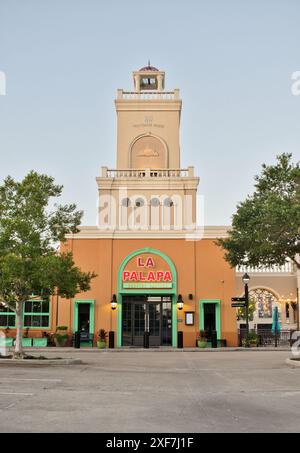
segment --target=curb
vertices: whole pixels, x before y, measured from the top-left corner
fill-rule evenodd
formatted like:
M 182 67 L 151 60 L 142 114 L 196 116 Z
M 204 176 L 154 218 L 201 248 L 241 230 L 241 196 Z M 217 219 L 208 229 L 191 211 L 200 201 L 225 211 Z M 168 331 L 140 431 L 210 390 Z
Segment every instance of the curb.
M 0 365 L 19 366 L 59 366 L 64 365 L 62 366 L 71 365 L 76 365 L 83 364 L 83 361 L 79 359 L 73 359 L 69 358 L 71 359 L 51 359 L 47 360 L 31 359 L 0 359 Z
M 294 367 L 300 367 L 300 360 L 298 360 L 288 359 L 290 358 L 286 359 L 286 361 L 285 361 L 287 365 Z
M 247 353 L 256 352 L 289 352 L 291 351 L 290 347 L 281 347 L 249 348 L 249 349 L 238 347 L 229 347 L 227 348 L 185 348 L 181 349 L 175 348 L 151 348 L 147 349 L 141 348 L 117 348 L 113 349 L 105 348 L 107 349 L 87 348 L 74 349 L 70 348 L 60 348 L 59 350 L 55 348 L 24 349 L 28 354 L 33 353 L 37 353 L 58 354 L 60 355 L 65 354 L 94 353 L 92 354 L 115 353 L 149 353 L 154 352 L 159 353 L 192 352 L 201 353 L 220 352 L 224 353 L 233 352 L 243 352 Z

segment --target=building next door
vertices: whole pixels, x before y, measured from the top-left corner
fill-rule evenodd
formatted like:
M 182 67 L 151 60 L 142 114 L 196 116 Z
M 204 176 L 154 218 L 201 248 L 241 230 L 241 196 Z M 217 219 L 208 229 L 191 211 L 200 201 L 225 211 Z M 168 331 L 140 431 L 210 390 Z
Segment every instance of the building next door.
M 122 346 L 128 346 L 143 347 L 144 341 L 144 336 L 145 332 L 149 332 L 149 347 L 168 346 L 172 346 L 172 299 L 168 296 L 154 296 L 140 295 L 138 296 L 123 296 L 122 305 Z

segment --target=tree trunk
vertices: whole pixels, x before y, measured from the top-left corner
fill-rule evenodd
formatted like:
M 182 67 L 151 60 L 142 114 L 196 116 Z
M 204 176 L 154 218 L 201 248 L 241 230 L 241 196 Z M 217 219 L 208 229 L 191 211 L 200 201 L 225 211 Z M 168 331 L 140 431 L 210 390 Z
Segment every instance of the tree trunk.
M 22 345 L 23 329 L 23 301 L 20 301 L 16 302 L 16 341 L 15 345 L 14 358 L 23 358 L 24 356 Z

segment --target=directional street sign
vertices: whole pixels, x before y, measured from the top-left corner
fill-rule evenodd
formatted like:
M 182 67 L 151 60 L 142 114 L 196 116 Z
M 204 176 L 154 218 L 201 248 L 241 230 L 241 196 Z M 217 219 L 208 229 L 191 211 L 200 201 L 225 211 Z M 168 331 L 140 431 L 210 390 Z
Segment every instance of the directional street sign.
M 234 297 L 230 299 L 232 300 L 230 301 L 235 302 L 231 304 L 232 308 L 244 308 L 246 305 L 246 298 L 244 297 Z

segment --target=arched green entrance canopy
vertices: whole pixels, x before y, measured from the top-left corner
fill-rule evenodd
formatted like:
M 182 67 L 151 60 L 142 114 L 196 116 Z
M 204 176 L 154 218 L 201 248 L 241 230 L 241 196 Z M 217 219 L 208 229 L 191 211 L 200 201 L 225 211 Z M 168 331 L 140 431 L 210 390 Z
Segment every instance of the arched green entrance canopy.
M 167 255 L 160 251 L 152 248 L 143 248 L 130 253 L 123 261 L 120 267 L 118 275 L 118 296 L 117 319 L 117 347 L 122 347 L 122 297 L 125 295 L 135 295 L 140 294 L 155 295 L 168 295 L 172 296 L 172 346 L 176 348 L 177 346 L 177 273 L 173 262 Z M 145 288 L 130 289 L 123 288 L 123 284 L 122 277 L 124 270 L 129 262 L 135 257 L 147 253 L 159 256 L 167 263 L 172 274 L 172 287 L 166 289 L 162 288 L 149 287 Z

